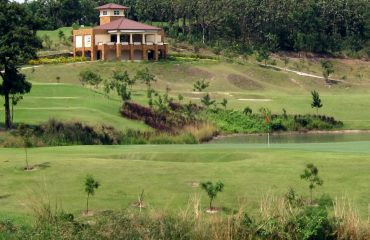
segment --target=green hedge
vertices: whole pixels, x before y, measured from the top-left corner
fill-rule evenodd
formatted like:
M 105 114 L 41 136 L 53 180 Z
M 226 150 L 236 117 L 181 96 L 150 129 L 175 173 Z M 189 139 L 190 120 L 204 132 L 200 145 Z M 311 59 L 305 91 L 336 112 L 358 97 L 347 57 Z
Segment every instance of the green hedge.
M 40 58 L 32 60 L 31 60 L 27 63 L 30 65 L 36 65 L 51 64 L 68 63 L 83 62 L 87 60 L 85 57 L 60 57 L 56 58 Z

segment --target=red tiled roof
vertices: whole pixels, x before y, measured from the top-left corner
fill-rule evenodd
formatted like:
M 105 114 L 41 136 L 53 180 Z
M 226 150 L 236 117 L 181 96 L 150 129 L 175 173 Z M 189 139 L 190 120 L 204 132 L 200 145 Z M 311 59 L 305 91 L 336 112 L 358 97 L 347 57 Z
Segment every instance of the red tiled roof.
M 110 4 L 106 4 L 95 8 L 97 10 L 113 9 L 128 9 L 129 7 L 124 6 L 112 3 L 108 3 Z
M 115 20 L 106 24 L 95 27 L 94 29 L 114 30 L 160 30 L 160 28 L 155 27 L 141 23 L 125 18 L 121 18 L 116 20 Z

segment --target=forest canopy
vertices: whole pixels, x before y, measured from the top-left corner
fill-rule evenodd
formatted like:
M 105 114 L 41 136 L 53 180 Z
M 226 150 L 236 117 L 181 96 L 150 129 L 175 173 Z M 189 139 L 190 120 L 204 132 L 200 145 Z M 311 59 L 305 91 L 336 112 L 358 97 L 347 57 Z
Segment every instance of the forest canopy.
M 131 7 L 126 14 L 129 18 L 145 22 L 154 22 L 163 26 L 171 37 L 175 37 L 194 42 L 201 42 L 214 46 L 233 46 L 241 51 L 253 48 L 263 48 L 270 51 L 276 51 L 280 50 L 325 53 L 337 52 L 342 50 L 357 51 L 364 49 L 370 52 L 370 0 L 273 0 L 158 0 L 154 1 L 140 0 L 118 0 L 114 1 L 90 0 L 35 0 L 24 3 L 30 12 L 31 11 L 38 20 L 43 29 L 54 29 L 64 26 L 70 26 L 75 23 L 81 25 L 97 25 L 99 20 L 95 7 L 110 2 L 114 2 Z

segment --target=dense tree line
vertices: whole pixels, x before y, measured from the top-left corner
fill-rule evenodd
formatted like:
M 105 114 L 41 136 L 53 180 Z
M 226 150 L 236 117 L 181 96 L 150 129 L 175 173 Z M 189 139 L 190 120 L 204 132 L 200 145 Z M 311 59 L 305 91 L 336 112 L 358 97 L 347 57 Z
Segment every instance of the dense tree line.
M 130 7 L 127 14 L 132 20 L 165 22 L 164 26 L 170 35 L 195 41 L 222 46 L 226 44 L 238 48 L 262 47 L 272 51 L 277 50 L 320 52 L 335 52 L 343 49 L 357 51 L 369 45 L 370 33 L 370 0 L 234 0 L 158 0 L 154 1 L 142 0 L 115 0 L 114 2 L 125 5 Z M 98 15 L 94 9 L 95 7 L 111 1 L 103 0 L 34 0 L 26 3 L 28 8 L 43 24 L 44 28 L 53 29 L 75 23 L 93 25 L 98 23 Z

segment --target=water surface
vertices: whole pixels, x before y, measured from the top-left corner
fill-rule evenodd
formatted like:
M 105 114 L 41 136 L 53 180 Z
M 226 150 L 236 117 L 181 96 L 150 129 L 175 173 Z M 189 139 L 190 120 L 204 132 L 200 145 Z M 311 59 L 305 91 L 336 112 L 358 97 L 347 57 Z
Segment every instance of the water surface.
M 274 134 L 270 135 L 270 144 L 299 143 L 326 143 L 345 142 L 349 142 L 370 141 L 370 132 L 364 133 L 313 133 L 305 134 L 301 133 L 283 134 Z M 210 143 L 221 143 L 223 144 L 228 143 L 233 144 L 237 143 L 250 144 L 258 144 L 267 143 L 267 134 L 256 135 L 252 134 L 253 135 L 235 135 L 220 137 L 211 141 Z

